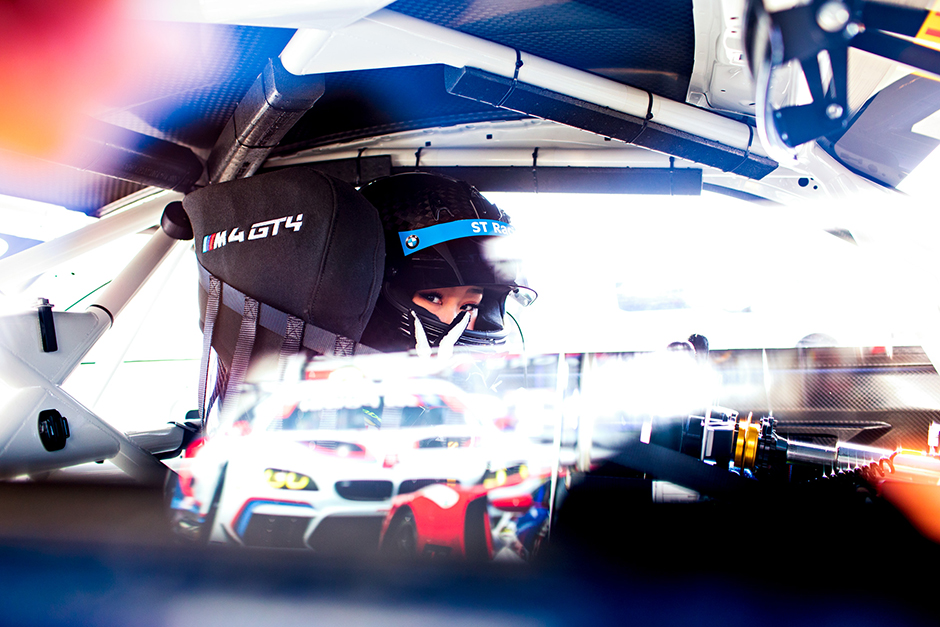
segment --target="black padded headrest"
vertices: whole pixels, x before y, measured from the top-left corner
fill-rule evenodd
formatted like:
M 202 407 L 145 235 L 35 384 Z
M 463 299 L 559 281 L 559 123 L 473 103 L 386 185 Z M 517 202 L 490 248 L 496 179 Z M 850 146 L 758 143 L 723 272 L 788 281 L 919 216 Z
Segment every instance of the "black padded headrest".
M 309 167 L 300 166 L 208 186 L 185 196 L 183 205 L 193 226 L 197 257 L 200 264 L 219 279 L 257 300 L 326 330 L 358 341 L 372 313 L 381 285 L 384 267 L 384 234 L 376 209 L 351 186 Z

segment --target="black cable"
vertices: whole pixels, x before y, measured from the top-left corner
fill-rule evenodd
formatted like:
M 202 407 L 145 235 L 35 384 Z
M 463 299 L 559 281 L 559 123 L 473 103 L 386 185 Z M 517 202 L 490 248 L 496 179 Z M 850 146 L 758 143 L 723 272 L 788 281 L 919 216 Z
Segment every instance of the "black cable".
M 743 160 L 737 165 L 733 168 L 728 171 L 735 174 L 737 170 L 749 160 L 750 155 L 750 151 L 752 144 L 754 136 L 754 130 L 752 126 L 748 125 L 749 133 L 749 140 L 746 148 L 744 154 Z
M 524 64 L 521 58 L 521 50 L 515 49 L 516 57 L 515 67 L 512 81 L 508 90 L 496 105 L 498 107 L 502 107 L 514 91 L 518 83 L 519 71 Z
M 630 143 L 635 143 L 638 138 L 644 133 L 647 128 L 648 124 L 653 118 L 652 110 L 654 101 L 652 92 L 647 91 L 648 97 L 648 109 L 640 129 L 634 137 L 627 142 Z
M 523 387 L 528 388 L 527 373 L 527 363 L 525 343 L 524 335 L 521 326 L 516 318 L 511 313 L 507 311 L 506 314 L 515 324 L 519 332 L 520 338 L 522 345 L 523 367 L 523 372 L 524 382 Z
M 356 181 L 355 185 L 357 188 L 362 185 L 361 180 L 361 159 L 362 155 L 366 149 L 368 148 L 364 147 L 359 149 L 356 159 Z
M 535 147 L 532 155 L 533 159 L 532 170 L 534 189 L 534 193 L 538 193 L 538 182 L 537 167 L 537 163 L 539 148 Z

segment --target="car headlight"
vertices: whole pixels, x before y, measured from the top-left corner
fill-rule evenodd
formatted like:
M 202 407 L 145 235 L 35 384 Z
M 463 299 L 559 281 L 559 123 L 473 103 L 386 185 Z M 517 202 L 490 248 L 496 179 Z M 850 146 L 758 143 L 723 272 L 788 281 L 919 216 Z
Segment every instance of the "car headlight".
M 415 442 L 414 447 L 419 449 L 432 448 L 463 448 L 471 446 L 472 440 L 470 437 L 458 437 L 450 436 L 446 437 L 436 436 L 423 439 Z
M 276 489 L 299 490 L 305 490 L 314 491 L 319 489 L 316 483 L 309 477 L 300 473 L 277 469 L 268 468 L 264 472 L 264 476 L 269 486 Z
M 483 481 L 483 486 L 489 489 L 500 487 L 508 483 L 511 485 L 525 480 L 529 475 L 529 471 L 526 465 L 520 463 L 520 465 L 499 469 L 495 471 L 489 470 L 484 474 Z
M 507 474 L 505 469 L 500 469 L 494 472 L 490 471 L 484 476 L 483 485 L 487 488 L 492 488 L 504 485 L 507 479 Z

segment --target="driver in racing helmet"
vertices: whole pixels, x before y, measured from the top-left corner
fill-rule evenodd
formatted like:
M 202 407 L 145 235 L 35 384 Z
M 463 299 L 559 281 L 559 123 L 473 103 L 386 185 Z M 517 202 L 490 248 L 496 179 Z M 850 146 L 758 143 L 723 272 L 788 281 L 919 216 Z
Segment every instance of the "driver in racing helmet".
M 505 343 L 507 335 L 504 325 L 506 297 L 512 295 L 525 306 L 535 300 L 536 293 L 517 280 L 517 261 L 494 260 L 487 250 L 487 243 L 513 232 L 509 217 L 467 183 L 441 175 L 423 172 L 409 172 L 379 179 L 363 187 L 360 191 L 378 210 L 386 235 L 386 259 L 383 283 L 374 312 L 362 335 L 362 343 L 385 353 L 418 348 L 425 337 L 430 347 L 437 347 L 448 338 L 457 346 L 485 348 Z

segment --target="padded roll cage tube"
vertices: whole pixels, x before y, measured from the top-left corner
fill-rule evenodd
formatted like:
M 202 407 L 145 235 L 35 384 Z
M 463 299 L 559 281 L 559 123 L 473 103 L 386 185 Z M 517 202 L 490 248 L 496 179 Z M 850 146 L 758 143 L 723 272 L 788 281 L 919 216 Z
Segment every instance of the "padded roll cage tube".
M 203 175 L 204 168 L 202 160 L 189 148 L 155 137 L 147 135 L 85 116 L 77 127 L 80 131 L 73 139 L 74 145 L 67 155 L 54 159 L 43 159 L 49 162 L 67 166 L 83 171 L 132 182 L 145 186 L 186 193 L 195 189 Z
M 78 138 L 80 149 L 73 151 L 73 156 L 61 163 L 78 169 L 154 187 L 187 193 L 205 182 L 203 175 L 207 171 L 209 182 L 219 182 L 249 176 L 258 169 L 270 152 L 290 129 L 324 92 L 323 77 L 293 75 L 285 70 L 278 59 L 270 59 L 237 107 L 210 153 L 205 168 L 200 158 L 189 148 L 88 117 L 82 125 L 83 132 Z
M 467 34 L 383 9 L 347 27 L 331 31 L 300 29 L 279 56 L 286 70 L 297 75 L 420 65 L 441 64 L 457 70 L 453 93 L 552 120 L 564 115 L 564 123 L 606 136 L 629 140 L 636 137 L 646 121 L 648 126 L 641 139 L 658 150 L 667 151 L 675 147 L 684 154 L 694 154 L 712 161 L 709 165 L 730 170 L 746 156 L 752 168 L 740 167 L 738 173 L 759 178 L 777 166 L 763 154 L 761 146 L 752 147 L 748 156 L 749 135 L 748 124 L 696 107 L 654 96 L 651 105 L 649 92 L 535 56 Z
M 421 166 L 420 171 L 441 174 L 462 180 L 485 192 L 490 192 L 599 193 L 613 194 L 620 193 L 674 195 L 700 195 L 702 190 L 702 170 L 695 168 L 636 168 L 596 167 L 493 167 L 479 166 L 429 167 Z M 390 173 L 414 171 L 413 168 L 393 168 Z M 532 175 L 537 172 L 537 179 Z
M 75 156 L 61 163 L 78 169 L 149 186 L 186 193 L 194 189 L 203 173 L 203 163 L 193 151 L 186 147 L 87 117 L 80 128 L 84 130 L 78 138 L 79 148 L 69 153 Z
M 611 160 L 604 166 L 558 165 L 542 165 L 545 150 L 541 148 L 532 166 L 516 165 L 473 165 L 487 162 L 487 151 L 503 162 L 513 159 L 516 154 L 529 153 L 521 149 L 435 150 L 421 150 L 422 158 L 417 167 L 396 165 L 392 155 L 386 154 L 365 157 L 310 161 L 303 161 L 319 171 L 359 187 L 381 177 L 417 170 L 441 174 L 466 181 L 482 192 L 535 192 L 536 174 L 540 192 L 617 193 L 678 195 L 701 195 L 703 174 L 700 168 L 680 167 L 631 166 L 613 165 Z M 467 165 L 454 166 L 440 164 L 440 156 L 448 152 L 459 152 L 461 162 L 468 161 Z M 572 159 L 578 157 L 589 163 L 583 152 L 572 151 Z M 548 153 L 557 158 L 559 151 L 553 150 Z M 429 160 L 435 165 L 423 165 Z M 551 159 L 549 163 L 557 163 L 557 159 Z
M 761 179 L 778 167 L 775 161 L 751 152 L 749 130 L 747 145 L 741 150 L 657 123 L 651 113 L 638 117 L 552 91 L 523 83 L 514 84 L 509 80 L 492 73 L 470 67 L 457 69 L 445 68 L 445 88 L 449 93 L 593 132 L 597 134 L 626 142 L 755 179 Z M 654 97 L 649 96 L 651 105 Z
M 250 176 L 260 167 L 270 152 L 293 126 L 315 103 L 324 93 L 324 79 L 320 76 L 296 76 L 286 71 L 279 59 L 270 59 L 238 105 L 209 155 L 207 166 L 210 183 L 216 183 Z
M 206 169 L 211 183 L 247 176 L 254 172 L 284 135 L 323 93 L 323 78 L 294 75 L 286 71 L 275 58 L 268 63 L 236 110 L 211 153 L 207 165 L 191 148 L 140 133 L 87 116 L 78 127 L 82 130 L 69 157 L 50 161 L 82 170 L 147 186 L 187 193 L 206 183 Z M 267 25 L 282 24 L 276 16 L 284 13 L 272 8 L 269 1 L 250 8 L 243 2 L 236 7 L 214 8 L 206 14 L 197 7 L 147 8 L 140 13 L 146 18 L 221 23 L 233 18 L 234 23 Z M 337 26 L 346 24 L 377 7 L 385 6 L 388 1 L 376 0 L 373 5 L 358 5 L 342 10 L 330 10 L 311 22 Z M 311 23 L 309 7 L 297 10 L 296 2 L 278 0 L 275 5 L 290 5 L 287 15 L 306 26 Z

